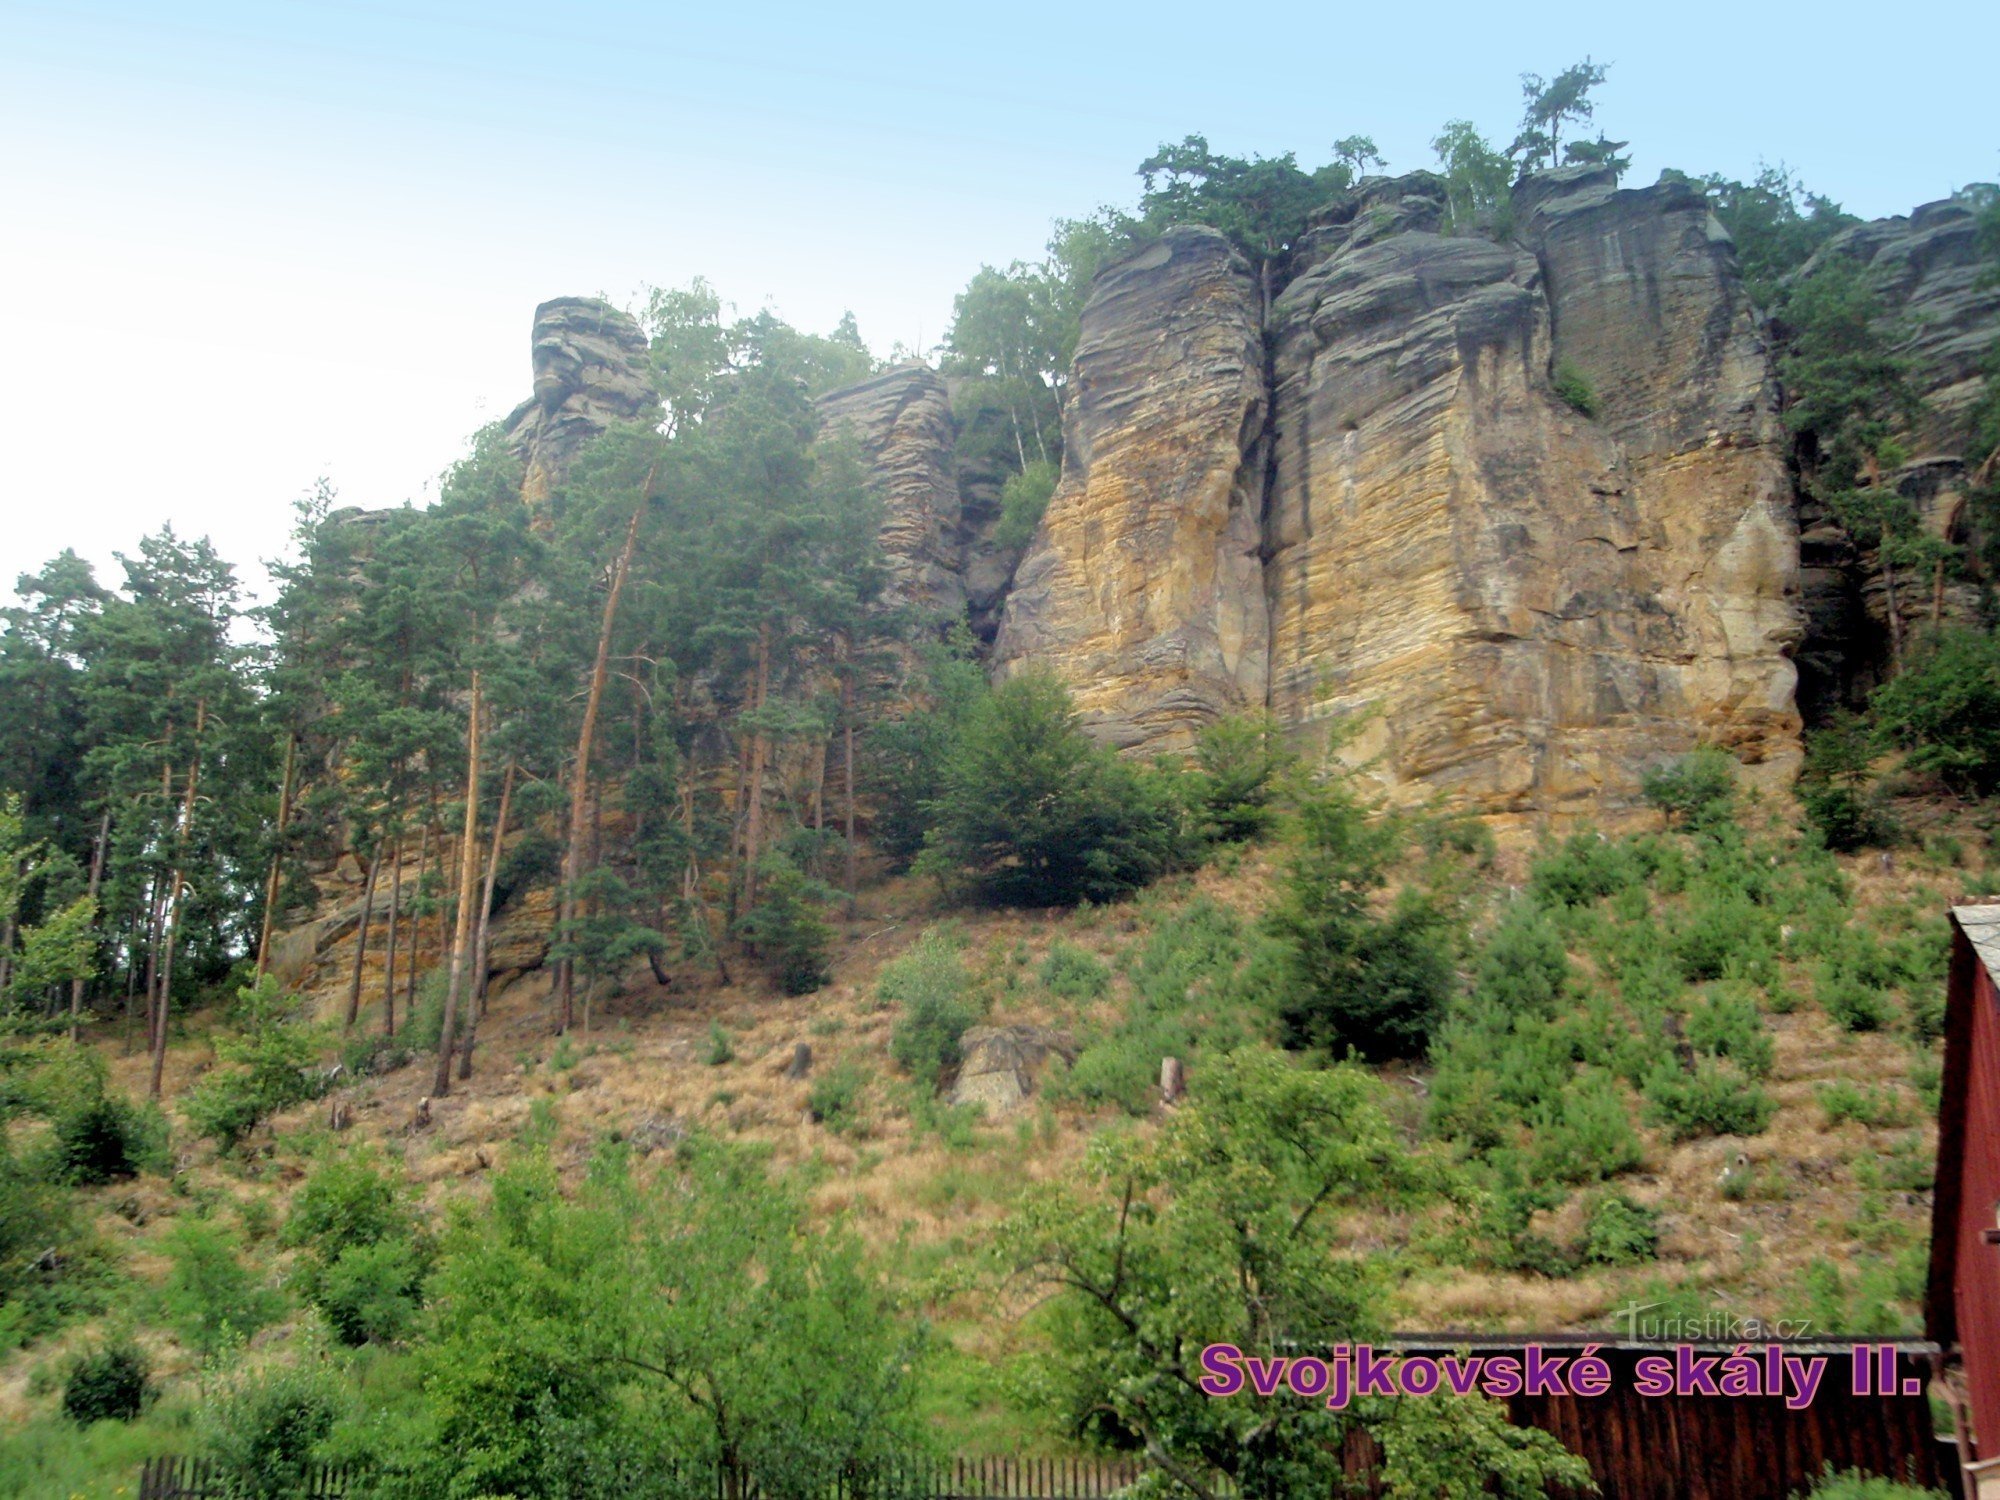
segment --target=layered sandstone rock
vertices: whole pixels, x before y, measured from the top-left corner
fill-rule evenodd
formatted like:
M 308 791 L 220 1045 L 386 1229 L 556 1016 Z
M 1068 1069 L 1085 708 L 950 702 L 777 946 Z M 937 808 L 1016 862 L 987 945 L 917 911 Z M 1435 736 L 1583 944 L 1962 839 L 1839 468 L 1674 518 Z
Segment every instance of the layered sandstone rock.
M 560 298 L 541 304 L 535 313 L 532 353 L 534 395 L 507 418 L 508 446 L 524 464 L 523 501 L 533 512 L 541 513 L 581 447 L 615 423 L 638 420 L 653 414 L 658 403 L 646 375 L 647 343 L 644 334 L 627 314 L 596 298 Z
M 1333 224 L 1320 232 L 1321 259 L 1291 284 L 1275 305 L 1275 468 L 1268 515 L 1273 709 L 1290 725 L 1341 724 L 1346 754 L 1398 796 L 1488 813 L 1619 817 L 1649 767 L 1711 739 L 1783 777 L 1799 757 L 1788 650 L 1795 638 L 1796 548 L 1765 360 L 1722 237 L 1698 194 L 1668 186 L 1620 193 L 1607 174 L 1583 170 L 1535 180 L 1515 208 L 1531 250 L 1437 234 L 1438 200 L 1426 174 L 1400 204 L 1364 206 L 1344 239 Z M 1559 364 L 1584 378 L 1597 400 L 1594 420 L 1557 397 L 1550 377 Z
M 881 543 L 889 565 L 888 603 L 913 605 L 936 616 L 958 616 L 967 603 L 957 539 L 960 520 L 959 483 L 954 454 L 955 434 L 950 401 L 944 379 L 924 364 L 899 364 L 863 383 L 828 394 L 819 404 L 823 434 L 854 441 L 883 509 Z
M 1182 747 L 1208 719 L 1265 702 L 1268 626 L 1259 553 L 1266 403 L 1257 290 L 1244 260 L 1212 229 L 1180 226 L 1099 277 L 1084 320 L 1064 422 L 1064 472 L 1035 538 L 1015 572 L 994 650 L 999 671 L 1045 666 L 1065 678 L 1087 723 L 1112 744 Z

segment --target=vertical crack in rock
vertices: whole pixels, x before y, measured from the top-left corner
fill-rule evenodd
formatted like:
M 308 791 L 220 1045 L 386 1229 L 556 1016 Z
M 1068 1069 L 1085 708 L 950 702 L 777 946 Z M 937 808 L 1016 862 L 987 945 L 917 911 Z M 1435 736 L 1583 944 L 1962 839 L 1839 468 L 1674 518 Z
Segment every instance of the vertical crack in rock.
M 1268 624 L 1261 565 L 1267 398 L 1258 288 L 1246 261 L 1213 229 L 1184 225 L 1100 275 L 1084 315 L 1064 422 L 1063 475 L 1008 595 L 993 654 L 999 673 L 1047 667 L 1069 683 L 1086 724 L 1117 747 L 1185 748 L 1202 723 L 1267 701 Z

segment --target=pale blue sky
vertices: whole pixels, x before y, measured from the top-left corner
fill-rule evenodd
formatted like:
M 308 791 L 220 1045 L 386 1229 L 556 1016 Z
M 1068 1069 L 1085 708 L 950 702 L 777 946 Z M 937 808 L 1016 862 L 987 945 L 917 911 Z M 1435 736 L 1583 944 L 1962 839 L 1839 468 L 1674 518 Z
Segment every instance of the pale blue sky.
M 643 285 L 707 276 L 732 302 L 824 330 L 850 307 L 877 349 L 936 342 L 956 291 L 982 262 L 1037 255 L 1051 218 L 1134 196 L 1133 166 L 1162 140 L 1201 130 L 1219 150 L 1323 158 L 1334 137 L 1366 131 L 1400 170 L 1429 163 L 1428 140 L 1446 118 L 1465 115 L 1502 141 L 1512 134 L 1522 69 L 1551 73 L 1586 54 L 1613 64 L 1598 121 L 1633 144 L 1635 184 L 1668 166 L 1741 175 L 1779 159 L 1859 214 L 1892 214 L 2000 172 L 2000 128 L 1983 75 L 2000 33 L 1991 4 L 1857 10 L 1827 5 L 1521 6 L 1046 5 L 794 6 L 347 4 L 0 3 L 0 258 L 11 346 L 0 370 L 10 449 L 0 500 L 0 587 L 66 544 L 102 560 L 167 518 L 247 563 L 279 549 L 291 500 L 324 472 L 354 504 L 419 500 L 471 430 L 527 393 L 527 324 L 536 301 L 574 292 L 632 300 Z

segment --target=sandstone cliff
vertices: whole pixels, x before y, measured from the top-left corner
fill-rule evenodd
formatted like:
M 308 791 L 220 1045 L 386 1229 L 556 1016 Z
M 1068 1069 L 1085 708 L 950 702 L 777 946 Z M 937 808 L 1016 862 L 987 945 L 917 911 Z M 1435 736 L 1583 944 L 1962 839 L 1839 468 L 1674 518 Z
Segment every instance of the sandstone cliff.
M 823 435 L 854 442 L 884 509 L 880 537 L 890 574 L 887 603 L 914 606 L 937 616 L 957 616 L 966 608 L 962 547 L 959 541 L 960 506 L 951 404 L 944 379 L 925 365 L 900 364 L 861 384 L 828 394 L 819 404 Z
M 1084 718 L 1114 745 L 1185 746 L 1202 722 L 1265 702 L 1269 634 L 1259 553 L 1266 401 L 1257 289 L 1242 258 L 1214 230 L 1181 226 L 1098 279 L 1078 346 L 1067 413 L 1062 477 L 1035 538 L 1015 573 L 996 645 L 999 669 L 1049 668 L 1069 681 Z
M 1669 185 L 1621 193 L 1607 172 L 1583 169 L 1537 178 L 1520 193 L 1515 244 L 1441 234 L 1441 185 L 1429 174 L 1373 183 L 1323 213 L 1264 331 L 1247 269 L 1211 231 L 1180 228 L 1102 277 L 1083 318 L 1061 486 L 1016 577 L 995 653 L 1002 672 L 1042 663 L 1063 674 L 1098 732 L 1119 745 L 1172 747 L 1216 714 L 1264 705 L 1306 739 L 1339 722 L 1352 757 L 1396 796 L 1489 813 L 1615 817 L 1634 804 L 1645 769 L 1712 739 L 1773 780 L 1791 775 L 1799 756 L 1793 701 L 1797 547 L 1767 359 L 1723 237 L 1697 191 Z M 1572 408 L 1553 388 L 1557 366 L 1576 371 L 1596 395 L 1594 417 Z
M 654 411 L 657 403 L 646 374 L 647 341 L 629 315 L 598 299 L 567 297 L 544 302 L 536 309 L 532 342 L 533 396 L 510 415 L 506 423 L 508 445 L 524 466 L 523 501 L 533 512 L 541 513 L 580 447 L 615 423 L 641 419 Z
M 1847 257 L 1866 268 L 1883 297 L 1900 347 L 1911 359 L 1914 380 L 1928 419 L 1911 437 L 1911 459 L 1893 478 L 1930 535 L 1963 544 L 1970 523 L 1965 456 L 1973 410 L 1985 390 L 1984 362 L 2000 336 L 2000 286 L 1984 274 L 1989 262 L 1979 242 L 1977 215 L 1964 200 L 1947 200 L 1921 206 L 1910 214 L 1859 224 L 1830 241 L 1803 274 L 1828 257 Z M 1802 704 L 1811 715 L 1866 693 L 1886 663 L 1889 596 L 1873 557 L 1861 554 L 1835 519 L 1807 496 L 1801 503 L 1802 578 L 1808 630 L 1800 652 Z M 1979 580 L 1938 576 L 1913 580 L 1899 590 L 1899 612 L 1907 626 L 1932 616 L 1971 619 L 1978 609 Z

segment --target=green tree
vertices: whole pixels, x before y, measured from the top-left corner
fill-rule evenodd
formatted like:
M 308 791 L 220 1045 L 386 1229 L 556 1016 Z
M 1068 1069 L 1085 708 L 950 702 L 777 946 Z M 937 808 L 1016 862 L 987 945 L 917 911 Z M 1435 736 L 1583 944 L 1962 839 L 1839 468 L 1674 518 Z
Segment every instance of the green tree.
M 1144 885 L 1178 863 L 1186 855 L 1182 810 L 1167 772 L 1136 770 L 1087 738 L 1065 687 L 1049 674 L 1027 673 L 1002 683 L 972 709 L 946 763 L 940 795 L 930 807 L 931 824 L 917 868 L 984 901 L 1015 905 L 1054 905 L 1112 898 Z
M 1431 143 L 1446 181 L 1448 227 L 1454 233 L 1472 233 L 1484 226 L 1495 238 L 1504 238 L 1511 226 L 1510 187 L 1514 174 L 1508 155 L 1493 148 L 1469 120 L 1457 119 L 1448 121 Z
M 1383 915 L 1375 911 L 1375 895 L 1384 885 L 1401 836 L 1391 819 L 1370 817 L 1349 792 L 1335 785 L 1308 799 L 1299 810 L 1299 846 L 1287 865 L 1278 898 L 1265 923 L 1283 945 L 1284 986 L 1277 1007 L 1287 1046 L 1321 1048 L 1337 1056 L 1351 1049 L 1373 1059 L 1420 1056 L 1440 1016 L 1452 983 L 1452 934 L 1444 910 L 1416 885 L 1403 888 Z
M 1609 64 L 1595 64 L 1587 57 L 1549 79 L 1535 73 L 1522 73 L 1523 116 L 1519 132 L 1509 149 L 1509 155 L 1520 158 L 1525 171 L 1540 165 L 1552 168 L 1572 160 L 1606 159 L 1615 153 L 1615 145 L 1599 140 L 1593 143 L 1572 142 L 1565 152 L 1563 133 L 1594 119 L 1595 102 L 1589 96 L 1608 76 Z

